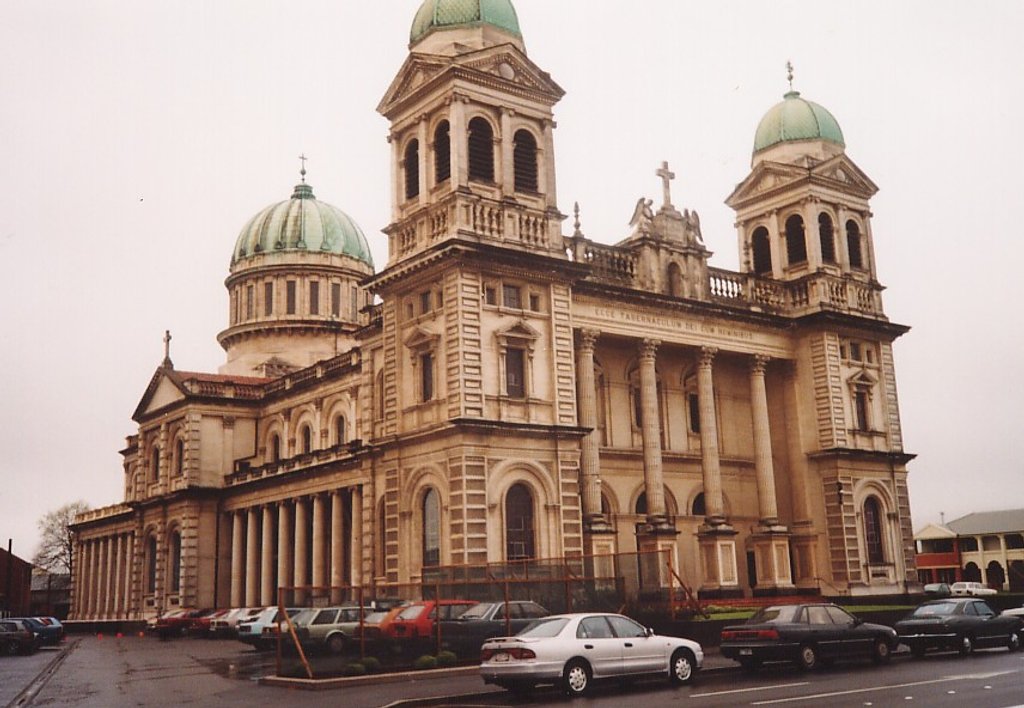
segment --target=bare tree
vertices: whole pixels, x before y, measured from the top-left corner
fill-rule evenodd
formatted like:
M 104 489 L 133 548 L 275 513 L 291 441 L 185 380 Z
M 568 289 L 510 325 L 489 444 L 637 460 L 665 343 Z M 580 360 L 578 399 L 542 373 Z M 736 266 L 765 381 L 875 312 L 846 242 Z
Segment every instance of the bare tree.
M 65 505 L 44 515 L 38 522 L 38 528 L 40 532 L 40 543 L 33 560 L 34 564 L 51 572 L 71 574 L 73 563 L 73 539 L 70 527 L 77 515 L 90 509 L 84 501 L 77 501 Z

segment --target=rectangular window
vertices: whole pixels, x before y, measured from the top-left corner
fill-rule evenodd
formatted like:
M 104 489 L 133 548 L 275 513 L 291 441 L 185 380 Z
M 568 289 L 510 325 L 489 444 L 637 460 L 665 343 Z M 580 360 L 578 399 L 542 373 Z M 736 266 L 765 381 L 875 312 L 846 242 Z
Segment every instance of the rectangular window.
M 493 306 L 497 304 L 496 288 L 489 286 L 484 289 L 485 300 L 485 304 Z
M 862 361 L 862 355 L 861 344 L 858 342 L 850 342 L 850 358 L 855 361 Z
M 273 314 L 274 296 L 274 282 L 264 282 L 264 316 L 270 316 Z
M 439 308 L 443 307 L 444 302 L 443 295 L 443 291 L 438 290 L 435 295 L 436 303 L 436 307 Z
M 855 403 L 856 429 L 860 431 L 866 432 L 870 430 L 869 409 L 869 399 L 868 392 L 864 390 L 858 390 L 854 392 Z
M 311 281 L 309 284 L 309 311 L 311 315 L 319 315 L 320 311 L 320 285 L 319 281 Z
M 251 320 L 254 315 L 254 287 L 251 285 L 247 285 L 246 290 L 246 303 L 245 305 L 246 319 Z
M 424 314 L 430 312 L 431 308 L 431 301 L 430 292 L 428 291 L 420 294 L 420 312 Z
M 286 282 L 286 314 L 292 315 L 296 314 L 297 284 L 293 279 Z
M 525 398 L 526 394 L 525 387 L 525 361 L 524 350 L 516 348 L 509 348 L 506 353 L 506 392 L 509 397 L 514 398 Z
M 541 308 L 540 305 L 540 296 L 536 294 L 529 294 L 530 311 L 539 312 Z
M 425 353 L 420 356 L 421 376 L 421 401 L 425 402 L 433 399 L 434 392 L 433 367 L 433 357 L 432 353 Z
M 699 434 L 701 430 L 700 421 L 700 415 L 699 396 L 695 393 L 690 393 L 687 397 L 689 412 L 689 423 L 690 433 Z
M 521 293 L 519 287 L 511 285 L 503 285 L 503 305 L 508 308 L 517 309 L 522 309 Z
M 341 285 L 337 283 L 331 283 L 331 314 L 335 317 L 340 317 L 341 301 Z
M 357 298 L 357 289 L 354 285 L 350 289 L 351 317 L 354 321 L 358 319 L 358 312 L 359 308 Z

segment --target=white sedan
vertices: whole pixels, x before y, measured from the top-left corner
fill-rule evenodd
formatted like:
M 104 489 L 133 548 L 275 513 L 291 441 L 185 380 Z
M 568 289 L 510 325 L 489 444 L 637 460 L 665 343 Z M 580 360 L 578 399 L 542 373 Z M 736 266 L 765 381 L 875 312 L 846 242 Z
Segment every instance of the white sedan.
M 997 591 L 984 585 L 979 582 L 972 582 L 963 581 L 953 583 L 951 587 L 951 591 L 954 596 L 983 596 L 996 595 Z
M 527 692 L 538 684 L 559 684 L 567 694 L 575 696 L 586 693 L 593 679 L 647 675 L 667 677 L 674 684 L 688 684 L 703 664 L 703 652 L 699 643 L 683 638 L 655 635 L 653 631 L 622 615 L 599 613 L 578 613 L 550 616 L 538 620 L 513 637 L 496 638 L 486 641 L 482 647 L 481 675 L 485 683 L 498 685 L 514 692 Z

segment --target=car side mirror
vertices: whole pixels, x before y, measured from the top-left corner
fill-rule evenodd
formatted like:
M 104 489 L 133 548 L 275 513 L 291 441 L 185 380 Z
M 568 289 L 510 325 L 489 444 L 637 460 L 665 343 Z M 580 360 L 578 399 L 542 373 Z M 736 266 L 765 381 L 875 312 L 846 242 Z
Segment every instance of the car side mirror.
M 653 637 L 655 634 L 654 629 L 649 627 L 647 628 L 646 629 L 646 636 L 649 637 Z
M 859 626 L 864 623 L 864 620 L 858 617 L 855 617 L 853 621 L 853 626 L 855 627 Z

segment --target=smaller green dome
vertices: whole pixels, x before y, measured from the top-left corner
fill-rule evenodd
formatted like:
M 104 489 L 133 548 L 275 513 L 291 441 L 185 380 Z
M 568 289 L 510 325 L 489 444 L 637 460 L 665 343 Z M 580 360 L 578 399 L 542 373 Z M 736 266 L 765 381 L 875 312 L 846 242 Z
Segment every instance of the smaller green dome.
M 816 103 L 802 99 L 798 91 L 790 91 L 784 95 L 784 100 L 770 109 L 760 121 L 755 136 L 754 153 L 780 143 L 810 140 L 823 140 L 845 147 L 843 135 L 838 123 L 829 111 Z
M 410 43 L 415 43 L 433 30 L 461 26 L 488 24 L 518 37 L 522 37 L 516 12 L 510 0 L 424 0 L 414 19 L 410 33 Z
M 368 243 L 357 223 L 338 208 L 316 199 L 310 185 L 303 182 L 296 185 L 290 199 L 270 205 L 252 217 L 239 234 L 232 255 L 232 267 L 240 261 L 260 255 L 301 251 L 326 253 L 348 256 L 373 267 L 373 262 Z

